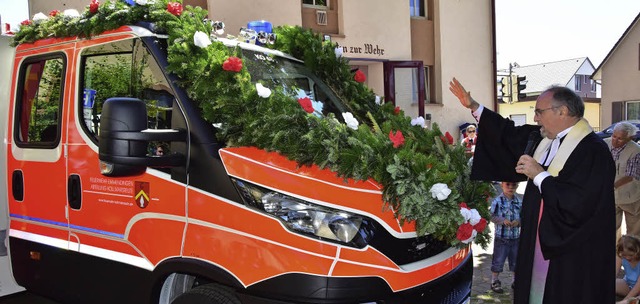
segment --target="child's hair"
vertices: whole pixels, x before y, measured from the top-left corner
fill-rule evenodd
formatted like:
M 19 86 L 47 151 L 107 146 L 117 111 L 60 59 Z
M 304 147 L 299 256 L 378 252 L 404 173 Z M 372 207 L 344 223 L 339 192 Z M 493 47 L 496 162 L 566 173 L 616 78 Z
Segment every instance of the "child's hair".
M 634 260 L 640 260 L 640 240 L 638 237 L 631 235 L 624 235 L 617 241 L 616 253 L 620 258 L 623 251 L 632 252 Z

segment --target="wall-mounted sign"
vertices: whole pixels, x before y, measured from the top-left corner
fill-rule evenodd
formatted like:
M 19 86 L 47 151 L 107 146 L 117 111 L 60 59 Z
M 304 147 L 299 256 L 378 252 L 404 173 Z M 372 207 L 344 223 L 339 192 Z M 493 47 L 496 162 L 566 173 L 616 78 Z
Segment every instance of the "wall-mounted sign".
M 361 46 L 356 46 L 338 45 L 338 47 L 342 48 L 343 54 L 359 54 L 372 55 L 383 56 L 385 52 L 385 49 L 376 44 L 376 45 L 371 44 L 367 43 L 365 43 Z

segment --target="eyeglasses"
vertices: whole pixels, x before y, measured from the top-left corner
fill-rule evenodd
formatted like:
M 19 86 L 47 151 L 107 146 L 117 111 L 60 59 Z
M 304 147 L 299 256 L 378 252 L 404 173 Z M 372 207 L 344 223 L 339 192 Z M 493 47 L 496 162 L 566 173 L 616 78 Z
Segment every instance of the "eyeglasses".
M 477 131 L 473 130 L 469 130 L 469 131 L 466 132 L 468 133 L 474 133 Z
M 545 111 L 552 109 L 558 108 L 562 106 L 553 106 L 548 108 L 542 109 L 535 109 L 534 112 L 536 116 L 542 115 Z

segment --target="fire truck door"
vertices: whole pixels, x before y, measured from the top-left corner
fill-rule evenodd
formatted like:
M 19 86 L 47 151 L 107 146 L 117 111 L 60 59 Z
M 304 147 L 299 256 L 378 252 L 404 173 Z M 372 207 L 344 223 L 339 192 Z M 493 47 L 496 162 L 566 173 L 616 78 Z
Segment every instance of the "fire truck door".
M 17 86 L 10 99 L 16 102 L 11 110 L 8 139 L 7 166 L 8 200 L 11 223 L 9 235 L 17 241 L 15 250 L 31 250 L 17 245 L 33 242 L 66 249 L 68 242 L 68 223 L 66 215 L 66 166 L 65 153 L 66 149 L 65 116 L 65 107 L 62 105 L 72 99 L 71 93 L 68 89 L 71 81 L 65 74 L 69 68 L 66 63 L 73 61 L 72 44 L 61 46 L 49 53 L 25 58 L 17 56 L 14 65 L 18 71 Z M 15 248 L 11 247 L 12 254 Z
M 148 129 L 171 129 L 171 118 L 174 100 L 163 74 L 140 40 L 122 36 L 111 36 L 112 42 L 97 44 L 91 41 L 79 41 L 77 49 L 78 66 L 83 67 L 78 73 L 78 91 L 75 95 L 83 97 L 70 110 L 68 177 L 69 189 L 70 248 L 95 257 L 109 259 L 148 269 L 163 256 L 179 254 L 185 222 L 185 185 L 172 180 L 171 175 L 162 168 L 148 167 L 144 174 L 121 177 L 112 177 L 101 174 L 100 169 L 98 137 L 102 107 L 105 101 L 112 97 L 128 97 L 142 99 L 147 105 Z M 148 142 L 148 156 L 171 152 L 171 144 L 164 142 Z M 164 252 L 159 251 L 156 247 L 160 247 Z

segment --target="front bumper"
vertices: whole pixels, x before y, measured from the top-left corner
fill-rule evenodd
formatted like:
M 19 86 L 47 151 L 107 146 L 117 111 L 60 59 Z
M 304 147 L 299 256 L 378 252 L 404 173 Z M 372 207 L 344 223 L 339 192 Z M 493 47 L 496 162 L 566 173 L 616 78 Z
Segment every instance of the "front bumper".
M 473 270 L 473 259 L 470 253 L 463 262 L 456 268 L 442 277 L 410 289 L 394 293 L 382 278 L 376 277 L 340 278 L 315 276 L 303 274 L 287 274 L 261 282 L 250 287 L 238 294 L 244 304 L 285 304 L 294 303 L 335 304 L 350 303 L 403 304 L 455 304 L 468 303 L 471 293 Z

